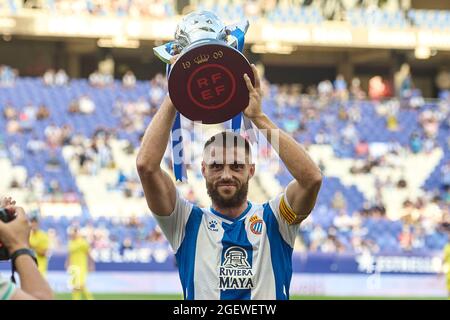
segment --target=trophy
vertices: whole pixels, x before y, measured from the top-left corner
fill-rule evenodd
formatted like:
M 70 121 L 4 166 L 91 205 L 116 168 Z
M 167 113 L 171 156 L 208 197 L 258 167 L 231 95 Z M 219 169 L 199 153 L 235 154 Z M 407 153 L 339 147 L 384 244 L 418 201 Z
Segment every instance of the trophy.
M 194 121 L 200 121 L 205 124 L 212 124 L 224 122 L 232 118 L 241 112 L 247 107 L 249 100 L 249 93 L 243 78 L 244 73 L 248 74 L 254 86 L 255 82 L 254 76 L 249 62 L 241 52 L 243 45 L 243 37 L 248 30 L 249 24 L 247 20 L 227 26 L 213 13 L 208 11 L 199 11 L 186 15 L 177 27 L 174 41 L 154 48 L 154 53 L 164 62 L 169 64 L 173 55 L 180 54 L 176 62 L 172 65 L 168 74 L 168 88 L 170 97 L 176 109 L 184 116 Z

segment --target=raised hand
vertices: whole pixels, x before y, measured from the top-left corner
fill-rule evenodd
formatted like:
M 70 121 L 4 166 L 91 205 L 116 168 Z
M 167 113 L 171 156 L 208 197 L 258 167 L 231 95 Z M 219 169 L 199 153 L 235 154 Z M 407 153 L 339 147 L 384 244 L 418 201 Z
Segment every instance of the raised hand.
M 250 119 L 254 119 L 263 115 L 262 108 L 262 98 L 261 81 L 256 67 L 253 63 L 251 66 L 255 79 L 255 86 L 253 86 L 249 76 L 246 74 L 244 74 L 244 79 L 246 84 L 249 91 L 249 103 L 244 111 L 244 115 Z

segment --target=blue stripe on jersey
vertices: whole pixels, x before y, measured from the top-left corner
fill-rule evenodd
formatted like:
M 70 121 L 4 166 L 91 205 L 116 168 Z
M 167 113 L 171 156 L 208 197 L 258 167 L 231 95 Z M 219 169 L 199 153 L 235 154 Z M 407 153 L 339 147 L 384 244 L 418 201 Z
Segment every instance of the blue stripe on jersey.
M 179 269 L 180 280 L 183 287 L 184 300 L 191 300 L 195 299 L 194 292 L 194 281 L 195 259 L 198 234 L 202 219 L 203 213 L 201 209 L 195 206 L 194 206 L 188 219 L 185 229 L 185 235 L 181 245 L 176 254 L 176 259 Z
M 221 265 L 223 266 L 226 259 L 225 254 L 229 248 L 238 247 L 245 250 L 247 257 L 247 262 L 251 269 L 252 266 L 253 254 L 253 249 L 252 245 L 248 239 L 245 224 L 245 219 L 235 221 L 230 224 L 222 221 L 222 226 L 224 230 L 224 234 L 222 240 L 222 245 L 223 247 L 221 261 Z M 251 300 L 251 289 L 228 289 L 224 290 L 220 289 L 220 300 Z M 251 209 L 251 203 L 249 203 L 247 209 L 239 216 L 242 217 Z M 232 282 L 232 277 L 229 277 L 230 283 Z
M 284 300 L 289 299 L 289 290 L 292 274 L 292 256 L 293 248 L 285 242 L 280 233 L 278 222 L 269 204 L 264 204 L 263 219 L 266 225 L 267 231 L 267 236 L 269 240 L 271 256 L 272 266 L 274 274 L 276 290 L 276 300 Z

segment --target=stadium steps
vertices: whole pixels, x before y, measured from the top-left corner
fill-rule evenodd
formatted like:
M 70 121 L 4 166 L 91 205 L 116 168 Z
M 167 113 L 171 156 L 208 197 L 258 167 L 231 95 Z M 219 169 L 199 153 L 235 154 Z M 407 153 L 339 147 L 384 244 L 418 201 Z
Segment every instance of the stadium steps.
M 105 169 L 101 169 L 96 176 L 84 175 L 77 174 L 78 170 L 78 165 L 74 159 L 70 160 L 73 152 L 73 148 L 69 146 L 64 148 L 63 153 L 65 158 L 69 163 L 70 170 L 76 178 L 76 182 L 79 188 L 82 192 L 87 205 L 92 216 L 98 217 L 102 216 L 109 217 L 140 216 L 149 211 L 143 198 L 125 198 L 120 190 L 114 191 L 109 189 L 110 186 L 114 186 L 117 180 L 117 171 L 120 167 L 126 173 L 129 168 L 129 164 L 134 164 L 135 161 L 128 161 L 123 159 L 123 155 L 117 151 L 121 146 L 116 144 L 116 142 L 112 142 L 113 153 L 118 165 L 117 169 Z M 128 163 L 127 167 L 124 163 Z
M 26 193 L 24 190 L 14 189 L 10 189 L 10 184 L 14 176 L 21 185 L 25 184 L 27 177 L 27 173 L 25 168 L 21 166 L 14 166 L 8 158 L 0 158 L 0 172 L 2 173 L 2 177 L 0 180 L 0 198 L 7 196 L 13 197 L 17 202 L 26 207 Z
M 311 156 L 315 161 L 322 160 L 325 166 L 325 172 L 327 176 L 336 177 L 342 182 L 342 184 L 349 187 L 354 186 L 370 201 L 375 199 L 376 192 L 375 185 L 375 178 L 378 177 L 383 181 L 389 177 L 394 184 L 403 176 L 407 182 L 408 187 L 405 189 L 389 188 L 385 187 L 382 191 L 382 195 L 385 202 L 388 216 L 393 219 L 396 219 L 403 202 L 408 198 L 414 198 L 421 195 L 420 187 L 431 173 L 442 157 L 443 153 L 441 149 L 435 149 L 429 154 L 418 154 L 416 155 L 408 153 L 403 154 L 399 157 L 386 157 L 387 162 L 399 165 L 400 170 L 397 168 L 382 167 L 374 168 L 371 175 L 367 175 L 363 174 L 353 175 L 349 173 L 352 165 L 359 165 L 364 164 L 362 160 L 339 158 L 335 157 L 331 146 L 316 145 L 310 147 Z

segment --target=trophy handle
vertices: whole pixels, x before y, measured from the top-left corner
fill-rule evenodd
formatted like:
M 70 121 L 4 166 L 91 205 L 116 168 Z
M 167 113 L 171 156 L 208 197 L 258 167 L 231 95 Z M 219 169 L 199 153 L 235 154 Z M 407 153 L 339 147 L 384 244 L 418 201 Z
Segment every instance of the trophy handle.
M 239 28 L 245 35 L 247 33 L 249 26 L 249 21 L 247 20 L 242 20 L 242 21 L 227 26 L 226 28 L 227 32 L 227 36 L 226 40 L 228 45 L 232 47 L 237 49 L 238 47 L 238 40 L 235 36 L 230 33 Z
M 154 54 L 161 60 L 167 64 L 170 64 L 170 60 L 172 57 L 172 55 L 166 51 L 166 44 L 164 44 L 157 47 L 154 47 L 153 50 Z

